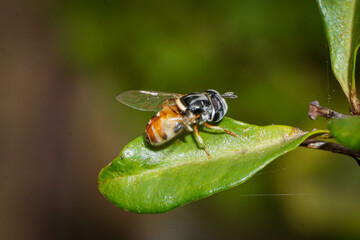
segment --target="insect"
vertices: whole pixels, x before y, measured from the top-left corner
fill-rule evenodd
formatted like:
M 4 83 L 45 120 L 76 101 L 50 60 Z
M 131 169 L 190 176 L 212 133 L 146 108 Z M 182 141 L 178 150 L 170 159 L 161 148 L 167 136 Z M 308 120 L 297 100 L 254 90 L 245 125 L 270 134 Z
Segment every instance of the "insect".
M 216 91 L 210 89 L 201 93 L 197 92 L 184 95 L 182 94 L 151 91 L 136 90 L 123 92 L 115 97 L 118 101 L 132 108 L 143 111 L 153 111 L 158 113 L 149 120 L 145 130 L 145 138 L 147 143 L 153 146 L 159 146 L 169 141 L 179 135 L 184 129 L 190 132 L 194 132 L 197 140 L 202 146 L 209 158 L 211 156 L 207 150 L 199 133 L 197 125 L 204 125 L 205 127 L 221 131 L 236 137 L 236 134 L 217 126 L 210 125 L 208 122 L 218 122 L 223 119 L 228 109 L 225 98 L 238 98 L 233 92 L 227 92 L 221 95 Z

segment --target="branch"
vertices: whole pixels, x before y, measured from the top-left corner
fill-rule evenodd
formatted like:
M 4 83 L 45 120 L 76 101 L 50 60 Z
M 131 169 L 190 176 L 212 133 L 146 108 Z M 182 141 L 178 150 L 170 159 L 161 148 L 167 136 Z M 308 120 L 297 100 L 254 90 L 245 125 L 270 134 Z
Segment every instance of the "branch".
M 347 117 L 351 117 L 349 115 L 345 115 L 337 112 L 325 107 L 320 106 L 318 101 L 314 101 L 310 103 L 309 108 L 308 116 L 313 120 L 315 120 L 317 116 L 326 117 L 324 118 L 333 119 L 338 119 Z
M 353 114 L 355 115 L 359 115 L 360 113 L 360 104 L 358 96 L 357 98 L 356 86 L 354 91 L 353 89 L 350 93 L 350 101 L 353 108 L 354 109 Z
M 300 146 L 309 148 L 316 149 L 333 152 L 333 153 L 337 153 L 347 155 L 355 159 L 359 166 L 360 166 L 360 152 L 345 147 L 339 144 L 330 142 L 323 141 L 315 139 L 308 139 L 301 143 Z

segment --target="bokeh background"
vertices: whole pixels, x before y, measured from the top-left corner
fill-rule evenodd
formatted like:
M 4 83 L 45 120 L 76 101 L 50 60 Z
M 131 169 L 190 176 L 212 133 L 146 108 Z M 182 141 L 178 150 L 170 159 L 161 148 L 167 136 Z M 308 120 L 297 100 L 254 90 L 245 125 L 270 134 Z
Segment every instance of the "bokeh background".
M 0 239 L 285 239 L 360 239 L 360 171 L 354 160 L 347 157 L 330 153 L 300 148 L 276 160 L 244 184 L 161 215 L 138 215 L 118 209 L 104 198 L 97 189 L 97 176 L 102 167 L 112 161 L 126 143 L 143 133 L 146 124 L 152 113 L 136 111 L 115 101 L 115 96 L 124 90 L 141 89 L 185 93 L 213 88 L 220 92 L 233 91 L 240 97 L 229 102 L 229 117 L 257 125 L 282 124 L 300 127 L 304 130 L 326 127 L 327 122 L 321 119 L 313 121 L 307 118 L 308 102 L 318 100 L 323 105 L 347 114 L 349 106 L 331 71 L 326 40 L 316 1 L 257 0 L 249 1 L 189 1 L 185 0 L 163 1 L 159 0 L 149 1 L 70 0 L 58 1 L 32 0 L 0 1 Z

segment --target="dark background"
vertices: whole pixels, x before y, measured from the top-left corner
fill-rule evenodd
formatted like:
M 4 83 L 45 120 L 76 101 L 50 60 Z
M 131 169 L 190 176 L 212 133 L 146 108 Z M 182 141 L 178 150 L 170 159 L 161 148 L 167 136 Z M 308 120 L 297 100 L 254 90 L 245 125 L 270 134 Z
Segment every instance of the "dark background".
M 115 95 L 125 90 L 140 89 L 185 93 L 213 88 L 220 92 L 233 91 L 240 97 L 229 102 L 228 116 L 246 122 L 259 125 L 278 124 L 297 126 L 304 130 L 326 127 L 326 121 L 320 119 L 313 122 L 307 118 L 308 103 L 313 100 L 346 114 L 349 106 L 331 71 L 326 40 L 316 1 L 255 0 L 251 1 L 109 1 L 77 0 L 73 1 L 16 0 L 0 1 L 0 239 L 249 239 L 360 239 L 360 172 L 354 160 L 344 156 L 300 148 L 276 160 L 249 181 L 237 187 L 160 215 L 138 215 L 118 209 L 104 198 L 97 189 L 97 173 L 116 157 L 126 143 L 143 133 L 146 124 L 152 113 L 136 111 L 115 101 Z

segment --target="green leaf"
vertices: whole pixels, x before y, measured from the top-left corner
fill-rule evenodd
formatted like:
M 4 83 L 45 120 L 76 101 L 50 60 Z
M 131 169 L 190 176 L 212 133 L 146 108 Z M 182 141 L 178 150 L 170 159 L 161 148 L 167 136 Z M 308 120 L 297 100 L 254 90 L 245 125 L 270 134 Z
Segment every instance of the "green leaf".
M 360 41 L 360 11 L 359 0 L 317 0 L 322 16 L 330 49 L 332 68 L 335 75 L 343 90 L 350 102 L 354 94 L 356 95 L 355 78 L 355 62 L 356 54 Z
M 336 140 L 343 145 L 349 148 L 360 151 L 360 116 L 353 116 L 355 117 L 350 117 L 333 120 L 329 122 L 328 127 L 331 133 Z
M 225 117 L 218 125 L 237 134 L 237 137 L 202 128 L 200 132 L 205 144 L 211 155 L 209 160 L 204 150 L 197 145 L 192 135 L 187 133 L 164 147 L 158 148 L 150 148 L 144 145 L 144 137 L 140 136 L 128 144 L 114 161 L 100 172 L 98 180 L 99 189 L 106 198 L 122 209 L 138 213 L 161 213 L 195 200 L 209 196 L 219 191 L 224 190 L 244 182 L 276 158 L 294 149 L 309 136 L 326 132 L 324 129 L 307 133 L 293 127 L 275 125 L 260 127 L 244 123 Z

